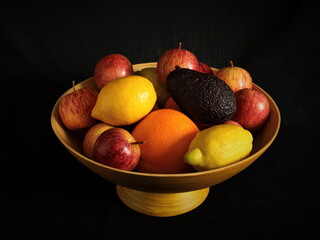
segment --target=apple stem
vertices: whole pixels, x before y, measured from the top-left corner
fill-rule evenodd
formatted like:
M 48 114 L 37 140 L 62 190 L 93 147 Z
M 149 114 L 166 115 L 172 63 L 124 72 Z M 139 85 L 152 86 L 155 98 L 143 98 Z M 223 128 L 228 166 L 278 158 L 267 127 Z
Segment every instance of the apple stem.
M 138 141 L 130 143 L 131 144 L 144 144 L 146 142 L 144 141 Z
M 75 92 L 76 91 L 75 86 L 75 80 L 73 80 L 72 83 L 73 91 Z
M 181 49 L 182 47 L 182 42 L 179 42 L 178 48 Z
M 234 67 L 233 62 L 234 61 L 229 61 L 231 67 Z

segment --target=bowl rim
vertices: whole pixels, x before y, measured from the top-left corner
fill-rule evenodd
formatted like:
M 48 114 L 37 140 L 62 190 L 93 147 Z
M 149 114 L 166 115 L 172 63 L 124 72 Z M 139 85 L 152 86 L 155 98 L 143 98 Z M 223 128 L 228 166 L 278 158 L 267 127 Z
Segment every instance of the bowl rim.
M 274 133 L 270 139 L 263 147 L 253 154 L 239 161 L 220 168 L 204 171 L 185 173 L 169 173 L 165 174 L 161 173 L 147 173 L 132 171 L 123 170 L 104 165 L 93 160 L 72 148 L 63 138 L 59 136 L 55 130 L 55 118 L 54 113 L 56 112 L 60 102 L 62 98 L 72 90 L 71 88 L 64 92 L 55 103 L 53 108 L 51 112 L 51 126 L 56 136 L 69 152 L 71 152 L 78 157 L 87 161 L 93 164 L 106 169 L 110 171 L 118 172 L 120 174 L 126 174 L 138 176 L 150 177 L 167 178 L 192 177 L 210 174 L 217 172 L 223 171 L 226 169 L 240 165 L 245 161 L 251 161 L 266 151 L 275 139 L 278 134 L 280 128 L 281 122 L 281 116 L 280 111 L 276 103 L 271 96 L 260 87 L 253 82 L 254 87 L 258 89 L 265 94 L 275 107 L 276 114 L 279 119 L 277 123 L 276 129 Z M 135 72 L 148 67 L 156 67 L 157 62 L 149 62 L 147 63 L 141 63 L 133 65 Z M 77 85 L 92 81 L 93 77 L 90 77 L 77 84 Z M 212 71 L 216 71 L 219 69 L 211 67 Z

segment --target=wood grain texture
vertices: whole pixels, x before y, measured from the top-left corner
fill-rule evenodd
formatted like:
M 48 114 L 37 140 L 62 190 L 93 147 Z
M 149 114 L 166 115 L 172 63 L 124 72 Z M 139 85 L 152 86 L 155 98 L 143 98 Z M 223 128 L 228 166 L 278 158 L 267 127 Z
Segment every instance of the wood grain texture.
M 140 213 L 151 216 L 162 217 L 169 217 L 179 215 L 185 213 L 194 209 L 200 205 L 207 197 L 209 193 L 210 187 L 193 191 L 184 192 L 180 193 L 156 193 L 139 191 L 117 185 L 116 187 L 118 196 L 125 205 L 134 210 Z
M 77 159 L 90 170 L 107 180 L 126 188 L 117 189 L 123 195 L 119 198 L 125 198 L 132 199 L 135 192 L 127 189 L 136 190 L 141 192 L 160 193 L 181 193 L 205 189 L 220 183 L 232 177 L 250 165 L 264 153 L 269 147 L 277 136 L 280 126 L 281 119 L 279 110 L 273 99 L 262 89 L 254 84 L 255 89 L 263 93 L 267 96 L 270 106 L 270 113 L 265 125 L 258 133 L 254 134 L 253 149 L 250 156 L 240 161 L 227 166 L 212 170 L 207 171 L 179 174 L 157 174 L 143 173 L 132 171 L 125 171 L 106 166 L 96 162 L 86 157 L 83 153 L 81 146 L 83 136 L 79 133 L 69 132 L 63 125 L 60 120 L 58 112 L 58 105 L 60 100 L 67 94 L 74 90 L 69 89 L 58 99 L 52 111 L 51 120 L 52 129 L 65 148 Z M 77 89 L 89 86 L 94 87 L 94 82 L 92 77 L 76 85 Z M 134 70 L 137 71 L 147 67 L 156 67 L 156 63 L 144 63 L 134 65 Z M 131 205 L 127 201 L 126 205 Z M 167 196 L 165 195 L 157 195 L 160 196 Z M 213 68 L 214 71 L 218 70 Z

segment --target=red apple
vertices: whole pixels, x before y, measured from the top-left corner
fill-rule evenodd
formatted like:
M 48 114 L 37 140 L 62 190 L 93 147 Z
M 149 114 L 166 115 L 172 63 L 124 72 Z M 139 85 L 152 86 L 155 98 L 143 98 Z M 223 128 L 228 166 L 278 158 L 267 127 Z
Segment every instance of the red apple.
M 241 89 L 248 88 L 252 88 L 252 80 L 251 76 L 248 71 L 242 68 L 234 66 L 232 61 L 230 61 L 230 66 L 224 67 L 218 70 L 215 75 L 216 76 L 226 82 L 234 92 L 236 92 Z
M 94 70 L 94 76 L 95 82 L 98 88 L 101 89 L 104 85 L 113 80 L 117 78 L 126 76 L 134 74 L 133 73 L 133 68 L 131 62 L 124 56 L 120 54 L 110 54 L 100 59 L 97 63 Z
M 203 73 L 210 74 L 214 74 L 213 70 L 206 64 L 201 62 L 199 62 L 199 69 L 198 71 Z
M 164 106 L 165 109 L 172 109 L 182 112 L 181 110 L 171 96 L 170 96 L 166 102 Z
M 113 126 L 101 122 L 94 125 L 86 132 L 83 142 L 82 146 L 84 154 L 88 157 L 92 159 L 93 159 L 93 151 L 94 145 L 97 139 L 100 135 L 103 132 L 108 129 L 112 128 Z
M 269 112 L 269 105 L 268 100 L 264 94 L 256 90 L 246 88 L 248 89 L 241 89 L 235 93 L 237 105 L 237 110 L 232 120 L 238 122 L 242 127 L 247 129 L 253 132 L 259 130 L 266 120 L 268 116 Z
M 156 102 L 150 112 L 154 111 L 159 110 L 159 107 L 157 103 Z
M 142 144 L 144 142 L 136 142 L 133 136 L 129 132 L 124 129 L 120 128 L 111 128 L 101 133 L 97 139 L 93 151 L 93 159 L 98 162 L 111 167 L 129 171 L 134 169 L 138 163 L 140 156 L 140 149 L 139 144 Z
M 178 48 L 174 48 L 167 50 L 163 52 L 158 61 L 157 66 L 157 72 L 159 79 L 162 83 L 166 84 L 168 74 L 172 71 L 174 70 L 177 65 L 181 67 L 182 68 L 186 68 L 195 70 L 199 70 L 199 63 L 195 55 L 191 52 L 185 49 L 181 48 L 182 43 L 180 42 Z
M 76 91 L 73 80 L 73 86 L 74 92 L 67 95 L 60 101 L 59 106 L 59 114 L 62 122 L 66 128 L 73 131 L 91 127 L 95 124 L 97 120 L 91 117 L 91 112 L 97 100 L 98 92 L 90 87 L 86 87 Z
M 200 130 L 203 130 L 211 127 L 215 125 L 214 124 L 210 124 L 196 123 L 196 124 Z M 227 124 L 239 126 L 241 127 L 242 126 L 238 123 L 234 121 L 230 120 L 227 121 L 223 123 L 226 124 Z
M 231 120 L 226 121 L 224 124 L 228 124 L 238 126 L 242 127 L 241 126 L 238 122 Z

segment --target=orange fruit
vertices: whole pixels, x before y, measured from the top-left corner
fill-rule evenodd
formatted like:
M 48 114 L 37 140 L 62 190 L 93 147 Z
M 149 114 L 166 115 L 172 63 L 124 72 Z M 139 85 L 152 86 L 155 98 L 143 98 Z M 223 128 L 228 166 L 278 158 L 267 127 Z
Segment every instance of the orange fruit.
M 183 159 L 184 155 L 188 150 L 190 143 L 199 131 L 199 129 L 191 119 L 184 114 L 176 110 L 170 109 L 160 109 L 150 113 L 136 125 L 132 133 L 136 141 L 144 141 L 145 143 L 140 145 L 141 153 L 141 157 L 136 169 L 138 172 L 153 173 L 183 173 L 190 172 L 194 169 L 184 162 Z

